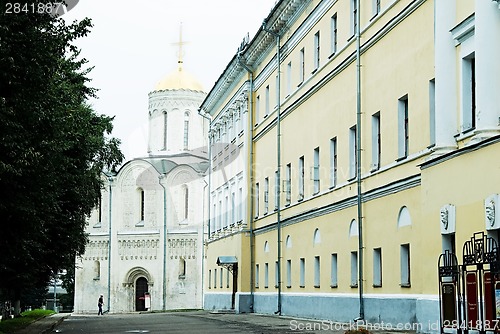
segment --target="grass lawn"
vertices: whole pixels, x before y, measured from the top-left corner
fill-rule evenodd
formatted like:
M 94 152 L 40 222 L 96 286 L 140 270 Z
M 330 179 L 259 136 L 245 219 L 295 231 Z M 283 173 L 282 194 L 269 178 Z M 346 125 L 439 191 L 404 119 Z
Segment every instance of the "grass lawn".
M 23 312 L 20 317 L 15 318 L 11 319 L 2 320 L 0 323 L 0 334 L 5 334 L 12 333 L 25 327 L 32 322 L 36 320 L 55 313 L 51 310 L 34 309 L 36 310 Z

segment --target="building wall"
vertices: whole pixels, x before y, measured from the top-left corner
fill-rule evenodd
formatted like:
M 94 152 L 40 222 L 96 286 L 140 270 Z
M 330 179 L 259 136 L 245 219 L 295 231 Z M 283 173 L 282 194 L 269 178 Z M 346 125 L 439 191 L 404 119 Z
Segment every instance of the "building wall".
M 242 287 L 239 297 L 250 295 L 255 312 L 335 320 L 348 321 L 360 315 L 358 264 L 362 258 L 364 318 L 371 323 L 414 324 L 419 332 L 437 332 L 439 325 L 438 279 L 437 260 L 453 239 L 458 259 L 462 256 L 462 245 L 477 231 L 498 239 L 497 225 L 487 227 L 486 207 L 498 194 L 498 162 L 490 157 L 498 155 L 500 105 L 499 94 L 490 88 L 497 87 L 498 62 L 491 57 L 500 55 L 496 45 L 488 52 L 491 42 L 486 36 L 496 36 L 500 30 L 500 12 L 497 1 L 380 1 L 380 9 L 375 8 L 376 1 L 361 3 L 360 97 L 361 129 L 357 128 L 356 39 L 353 32 L 353 1 L 291 1 L 278 2 L 265 21 L 266 28 L 274 31 L 283 21 L 280 43 L 280 82 L 278 86 L 275 36 L 261 29 L 241 54 L 254 70 L 252 98 L 253 153 L 246 164 L 255 166 L 250 183 L 254 199 L 249 204 L 251 230 L 249 272 L 252 278 L 248 293 Z M 361 130 L 361 204 L 363 246 L 360 253 L 358 226 L 356 135 Z M 454 206 L 456 230 L 443 232 L 442 206 Z M 224 255 L 234 244 L 208 244 L 208 253 L 215 251 Z M 228 302 L 226 294 L 209 297 L 221 302 L 210 304 L 211 309 Z M 471 59 L 475 59 L 475 69 L 470 67 Z M 278 137 L 278 111 L 281 129 Z M 280 153 L 277 146 L 277 138 L 281 140 Z

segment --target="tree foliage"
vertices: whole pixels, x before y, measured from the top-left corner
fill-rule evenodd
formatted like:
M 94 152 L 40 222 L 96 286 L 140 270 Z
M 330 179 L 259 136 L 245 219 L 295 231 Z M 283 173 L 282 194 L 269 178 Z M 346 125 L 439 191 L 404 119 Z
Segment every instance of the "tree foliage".
M 119 139 L 110 137 L 113 118 L 96 114 L 87 103 L 87 99 L 95 95 L 96 91 L 88 86 L 89 81 L 85 58 L 80 60 L 78 48 L 73 44 L 75 40 L 88 34 L 91 27 L 91 21 L 87 19 L 67 25 L 61 18 L 54 18 L 47 14 L 29 13 L 9 14 L 4 11 L 0 13 L 0 239 L 0 289 L 4 292 L 20 292 L 28 288 L 45 286 L 51 274 L 59 269 L 73 267 L 76 256 L 83 254 L 87 240 L 85 232 L 86 217 L 97 203 L 102 185 L 100 175 L 103 170 L 113 170 L 124 158 L 119 149 Z

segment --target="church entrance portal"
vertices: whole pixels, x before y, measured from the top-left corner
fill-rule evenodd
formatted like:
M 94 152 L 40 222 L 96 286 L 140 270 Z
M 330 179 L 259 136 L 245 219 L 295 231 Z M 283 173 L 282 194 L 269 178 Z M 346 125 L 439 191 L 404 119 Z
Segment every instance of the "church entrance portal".
M 148 291 L 148 283 L 147 279 L 143 277 L 139 277 L 136 281 L 135 287 L 136 307 L 136 311 L 146 311 L 145 302 L 145 296 Z

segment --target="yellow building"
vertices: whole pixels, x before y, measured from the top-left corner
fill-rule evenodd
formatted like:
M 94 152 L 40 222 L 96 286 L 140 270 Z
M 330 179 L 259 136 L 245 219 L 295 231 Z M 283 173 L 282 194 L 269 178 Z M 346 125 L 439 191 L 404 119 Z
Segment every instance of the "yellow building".
M 497 0 L 372 0 L 280 0 L 264 20 L 262 27 L 251 40 L 245 40 L 203 103 L 201 108 L 211 116 L 210 237 L 207 241 L 204 304 L 207 309 L 234 309 L 239 312 L 277 313 L 285 315 L 344 321 L 361 318 L 372 324 L 403 324 L 419 331 L 439 330 L 439 295 L 438 258 L 443 251 L 450 250 L 462 259 L 462 246 L 477 231 L 498 240 L 500 176 L 500 93 L 500 9 Z

